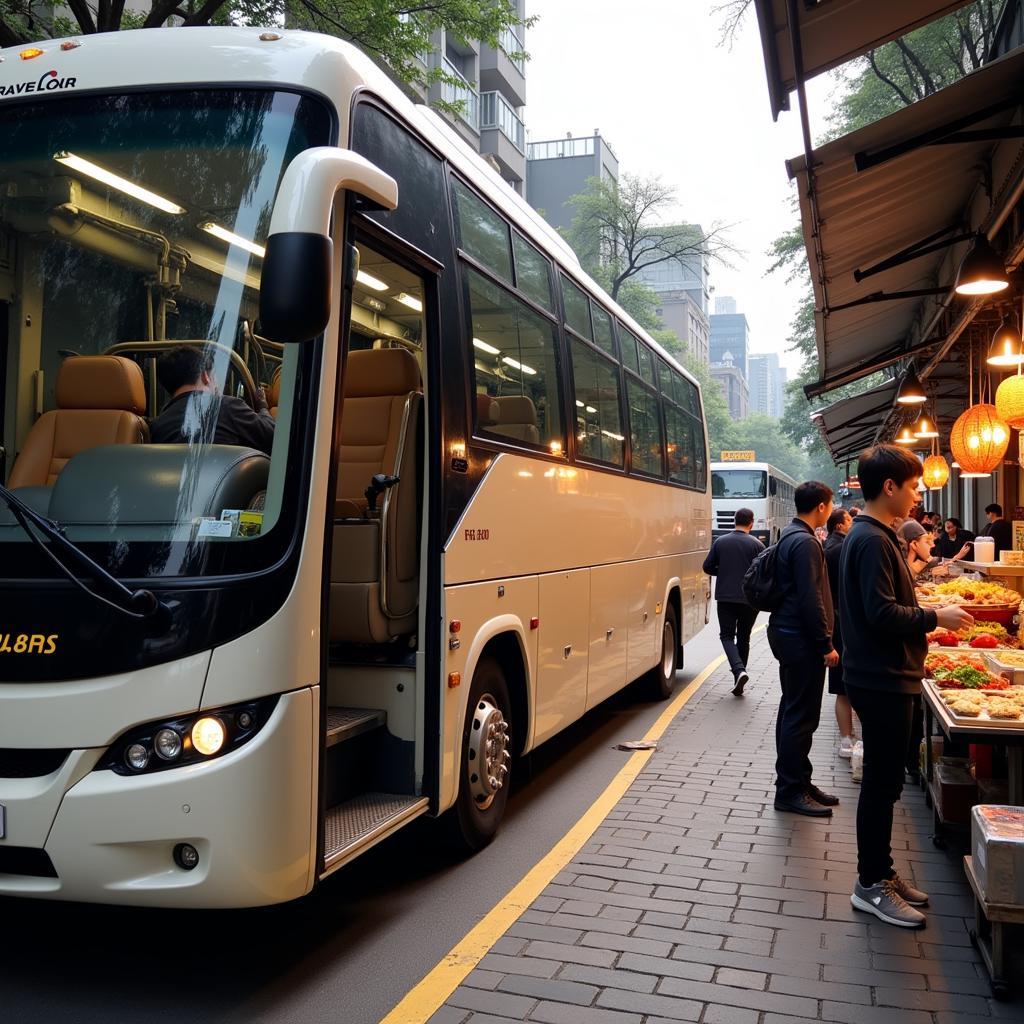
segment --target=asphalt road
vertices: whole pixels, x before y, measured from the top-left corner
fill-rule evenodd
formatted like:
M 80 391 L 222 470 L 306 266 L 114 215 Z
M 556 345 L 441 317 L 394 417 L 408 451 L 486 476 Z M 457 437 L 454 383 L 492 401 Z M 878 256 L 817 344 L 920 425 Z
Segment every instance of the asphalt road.
M 435 824 L 421 819 L 341 871 L 309 897 L 284 907 L 232 912 L 158 911 L 0 899 L 0 1020 L 5 1024 L 134 1024 L 227 1022 L 231 1024 L 373 1024 L 389 1011 L 486 912 L 542 858 L 608 784 L 629 755 L 613 748 L 622 740 L 640 738 L 665 706 L 643 702 L 627 689 L 531 755 L 527 777 L 516 779 L 500 835 L 490 847 L 466 861 L 453 861 L 438 840 Z M 688 645 L 679 683 L 691 679 L 720 651 L 715 621 Z

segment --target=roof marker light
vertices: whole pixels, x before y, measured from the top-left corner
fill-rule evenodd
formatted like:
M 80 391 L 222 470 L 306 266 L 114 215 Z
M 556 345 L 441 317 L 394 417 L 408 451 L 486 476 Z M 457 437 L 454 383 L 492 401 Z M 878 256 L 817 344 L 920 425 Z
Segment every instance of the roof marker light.
M 70 51 L 81 46 L 80 42 L 73 40 L 68 40 L 60 43 L 60 50 L 64 52 Z
M 59 152 L 53 155 L 54 160 L 82 174 L 140 201 L 170 214 L 185 214 L 186 209 L 173 202 L 90 161 L 69 152 Z
M 199 225 L 202 230 L 230 244 L 243 249 L 261 258 L 265 256 L 266 251 L 264 247 L 212 222 L 205 222 Z
M 45 51 L 42 49 L 33 47 L 20 51 L 19 56 L 21 60 L 25 61 L 30 60 L 43 55 Z

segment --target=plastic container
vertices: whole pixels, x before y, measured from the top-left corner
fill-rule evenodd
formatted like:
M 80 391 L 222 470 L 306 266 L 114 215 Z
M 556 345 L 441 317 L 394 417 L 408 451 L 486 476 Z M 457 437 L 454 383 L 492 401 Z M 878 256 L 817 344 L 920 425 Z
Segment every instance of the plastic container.
M 864 751 L 863 742 L 858 740 L 854 745 L 851 757 L 851 773 L 852 781 L 857 782 L 861 782 L 863 775 L 863 761 Z
M 981 563 L 994 563 L 996 559 L 995 552 L 995 543 L 994 538 L 985 536 L 979 536 L 973 541 L 974 551 L 974 561 Z
M 975 806 L 971 813 L 971 846 L 973 857 L 973 867 L 979 886 L 989 903 L 1018 907 L 1024 905 L 1024 808 L 1010 806 L 986 804 Z

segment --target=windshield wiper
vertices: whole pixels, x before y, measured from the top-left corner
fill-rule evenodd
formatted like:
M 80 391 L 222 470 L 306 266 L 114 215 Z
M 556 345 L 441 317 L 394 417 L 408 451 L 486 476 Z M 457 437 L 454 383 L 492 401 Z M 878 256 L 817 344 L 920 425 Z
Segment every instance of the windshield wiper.
M 148 619 L 165 608 L 153 592 L 147 589 L 131 590 L 65 536 L 61 525 L 38 513 L 6 486 L 0 484 L 0 496 L 17 522 L 35 546 L 50 559 L 60 572 L 89 596 L 136 620 Z M 75 573 L 74 569 L 59 557 L 52 548 L 56 548 L 101 585 L 111 596 L 105 596 L 85 585 Z

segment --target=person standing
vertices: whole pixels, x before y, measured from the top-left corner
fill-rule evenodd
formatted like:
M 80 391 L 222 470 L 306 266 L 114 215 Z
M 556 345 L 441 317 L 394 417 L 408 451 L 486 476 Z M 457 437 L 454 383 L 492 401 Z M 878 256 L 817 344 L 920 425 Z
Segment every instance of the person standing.
M 841 547 L 854 520 L 845 509 L 836 509 L 830 515 L 827 524 L 828 535 L 824 547 L 824 551 L 834 612 L 833 647 L 839 655 L 840 663 L 828 669 L 828 692 L 835 697 L 835 716 L 840 733 L 839 757 L 851 759 L 853 748 L 853 726 L 852 711 L 843 680 L 842 651 L 842 637 L 839 613 L 839 588 Z
M 954 517 L 948 517 L 944 523 L 944 530 L 936 541 L 933 552 L 938 557 L 955 560 L 969 558 L 972 552 L 972 546 L 970 542 L 974 540 L 974 535 L 962 527 L 959 520 Z
M 989 521 L 981 532 L 981 536 L 993 537 L 995 544 L 995 560 L 998 562 L 1000 551 L 1013 549 L 1012 525 L 1003 516 L 1002 506 L 997 503 L 991 503 L 984 510 Z
M 758 613 L 746 600 L 742 587 L 743 578 L 751 563 L 765 547 L 760 541 L 749 535 L 755 516 L 751 509 L 741 508 L 735 513 L 735 529 L 715 540 L 703 564 L 703 572 L 717 578 L 715 593 L 720 631 L 720 639 L 734 678 L 733 695 L 742 696 L 749 677 L 747 670 L 751 632 Z
M 916 908 L 927 904 L 928 895 L 902 879 L 894 869 L 890 848 L 894 805 L 902 793 L 905 754 L 912 725 L 914 696 L 920 694 L 927 646 L 926 634 L 939 626 L 954 630 L 973 624 L 973 618 L 958 605 L 932 610 L 918 607 L 913 578 L 890 522 L 906 515 L 917 498 L 921 464 L 917 457 L 893 444 L 869 447 L 859 458 L 858 475 L 866 504 L 844 543 L 840 575 L 840 614 L 844 645 L 844 679 L 851 705 L 861 720 L 864 748 L 864 766 L 856 823 L 858 853 L 857 876 L 851 896 L 851 905 L 892 925 L 910 928 L 923 927 L 926 917 Z
M 839 799 L 814 787 L 809 754 L 820 718 L 825 668 L 837 666 L 839 659 L 832 642 L 834 615 L 823 549 L 813 531 L 826 524 L 831 513 L 833 491 L 823 483 L 812 481 L 799 484 L 794 493 L 797 515 L 780 536 L 777 549 L 776 584 L 782 600 L 769 619 L 768 638 L 773 653 L 778 660 L 782 695 L 776 723 L 776 782 L 775 809 L 817 817 L 828 817 Z

